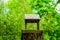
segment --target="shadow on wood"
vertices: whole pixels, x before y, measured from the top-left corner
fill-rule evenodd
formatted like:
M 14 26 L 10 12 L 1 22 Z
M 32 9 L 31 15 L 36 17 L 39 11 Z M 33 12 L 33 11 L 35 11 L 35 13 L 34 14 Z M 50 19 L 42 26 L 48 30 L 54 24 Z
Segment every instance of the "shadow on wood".
M 22 30 L 22 35 L 21 40 L 43 40 L 43 31 L 41 30 Z

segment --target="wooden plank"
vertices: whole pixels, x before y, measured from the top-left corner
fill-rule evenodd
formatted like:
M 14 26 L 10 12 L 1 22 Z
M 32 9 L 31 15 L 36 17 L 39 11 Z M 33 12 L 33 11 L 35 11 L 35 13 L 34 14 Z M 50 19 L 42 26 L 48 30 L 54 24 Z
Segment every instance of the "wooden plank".
M 42 35 L 43 31 L 41 30 L 22 30 L 23 33 L 41 33 Z
M 37 19 L 33 20 L 35 19 L 27 19 L 26 18 L 25 23 L 36 23 L 40 21 Z
M 40 19 L 40 18 L 39 14 L 25 14 L 25 19 Z

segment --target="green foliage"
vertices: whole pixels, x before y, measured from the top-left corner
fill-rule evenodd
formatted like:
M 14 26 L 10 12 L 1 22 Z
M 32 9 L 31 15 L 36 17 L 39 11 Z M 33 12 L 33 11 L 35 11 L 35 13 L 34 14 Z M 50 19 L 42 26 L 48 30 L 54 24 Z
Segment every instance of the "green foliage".
M 20 40 L 21 38 L 21 30 L 25 29 L 24 28 L 24 14 L 29 13 L 34 13 L 31 11 L 35 9 L 36 11 L 37 9 L 37 12 L 40 16 L 41 17 L 40 24 L 40 29 L 43 30 L 44 30 L 44 40 L 59 40 L 60 36 L 60 14 L 57 13 L 55 9 L 55 6 L 58 4 L 53 2 L 53 0 L 10 0 L 6 3 L 5 3 L 2 1 L 0 5 L 0 40 Z M 29 26 L 27 30 L 29 29 L 33 29 L 36 30 L 36 25 L 34 24 L 31 24 L 26 26 Z M 51 6 L 50 2 L 54 3 L 52 4 Z M 33 28 L 33 26 L 34 26 L 34 27 Z
M 1 10 L 0 13 L 0 40 L 20 40 L 21 38 L 21 30 L 24 29 L 24 14 L 28 13 L 32 13 L 31 10 L 29 3 L 31 1 L 26 0 L 28 1 L 20 0 L 10 0 L 6 3 L 5 4 L 2 0 L 3 3 L 0 3 L 4 5 L 0 5 L 1 6 L 0 9 Z
M 40 15 L 41 19 L 40 24 L 41 29 L 45 31 L 44 34 L 44 38 L 45 36 L 44 40 L 58 40 L 58 36 L 56 35 L 60 34 L 56 32 L 59 30 L 60 33 L 60 26 L 59 23 L 60 25 L 59 19 L 60 21 L 60 14 L 57 13 L 55 9 L 55 8 L 57 4 L 58 3 L 54 3 L 54 0 L 33 0 L 35 1 L 30 1 L 32 2 L 31 7 L 32 5 L 32 11 L 34 9 L 38 11 L 36 12 Z M 50 4 L 51 1 L 53 4 Z M 60 38 L 60 35 L 59 36 Z

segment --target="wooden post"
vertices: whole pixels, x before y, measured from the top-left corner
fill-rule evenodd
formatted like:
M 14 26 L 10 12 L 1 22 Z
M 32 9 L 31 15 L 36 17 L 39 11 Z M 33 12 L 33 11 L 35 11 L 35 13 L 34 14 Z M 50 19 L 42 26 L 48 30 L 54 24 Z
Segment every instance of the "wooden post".
M 25 21 L 25 30 L 27 27 L 27 23 Z
M 39 30 L 39 22 L 37 22 L 37 30 Z

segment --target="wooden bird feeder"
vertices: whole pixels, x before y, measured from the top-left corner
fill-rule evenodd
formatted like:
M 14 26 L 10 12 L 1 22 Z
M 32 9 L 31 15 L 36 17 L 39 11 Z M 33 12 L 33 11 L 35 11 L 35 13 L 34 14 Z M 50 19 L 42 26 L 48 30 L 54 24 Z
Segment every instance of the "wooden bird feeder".
M 41 30 L 39 30 L 39 24 L 40 18 L 39 14 L 25 14 L 25 30 L 22 30 L 22 36 L 21 40 L 43 40 L 43 35 L 42 37 L 43 31 Z M 37 30 L 26 30 L 27 28 L 27 23 L 37 23 Z
M 39 30 L 39 22 L 40 18 L 38 14 L 25 14 L 25 30 L 27 27 L 27 23 L 37 23 L 37 30 Z

